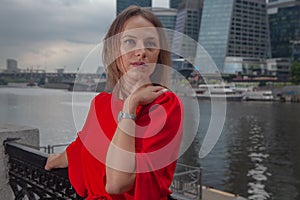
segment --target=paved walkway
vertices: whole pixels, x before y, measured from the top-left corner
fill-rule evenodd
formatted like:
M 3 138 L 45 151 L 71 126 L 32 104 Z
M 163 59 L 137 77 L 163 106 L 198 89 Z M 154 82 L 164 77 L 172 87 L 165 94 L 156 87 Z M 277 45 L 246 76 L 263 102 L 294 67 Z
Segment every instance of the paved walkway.
M 202 192 L 203 190 L 202 199 L 205 200 L 245 200 L 247 199 L 239 196 L 235 196 L 234 194 L 229 193 L 214 189 L 210 188 L 203 187 Z
M 218 190 L 211 188 L 203 187 L 202 190 L 202 200 L 246 200 L 246 198 L 236 195 Z M 194 196 L 184 195 L 173 193 L 172 195 L 175 199 L 180 200 L 198 200 L 198 198 Z

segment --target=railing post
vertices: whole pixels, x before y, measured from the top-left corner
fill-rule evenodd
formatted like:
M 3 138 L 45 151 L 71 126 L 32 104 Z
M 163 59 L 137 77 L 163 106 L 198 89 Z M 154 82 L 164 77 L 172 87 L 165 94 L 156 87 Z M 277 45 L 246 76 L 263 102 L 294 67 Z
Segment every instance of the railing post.
M 47 152 L 48 154 L 52 153 L 51 150 L 51 146 L 49 145 L 47 145 Z
M 39 144 L 39 131 L 38 129 L 26 126 L 21 126 L 6 124 L 0 124 L 0 140 L 1 144 L 0 165 L 0 195 L 1 199 L 13 199 L 14 196 L 8 182 L 8 176 L 7 172 L 8 170 L 7 157 L 4 153 L 4 146 L 2 145 L 4 141 L 8 138 L 20 138 L 18 142 L 31 146 L 38 148 Z
M 202 172 L 203 168 L 201 167 L 200 166 L 199 177 L 198 181 L 200 182 L 198 182 L 199 188 L 198 193 L 199 191 L 198 195 L 199 193 L 199 200 L 202 200 L 202 193 L 203 195 L 202 186 L 203 188 L 202 179 Z

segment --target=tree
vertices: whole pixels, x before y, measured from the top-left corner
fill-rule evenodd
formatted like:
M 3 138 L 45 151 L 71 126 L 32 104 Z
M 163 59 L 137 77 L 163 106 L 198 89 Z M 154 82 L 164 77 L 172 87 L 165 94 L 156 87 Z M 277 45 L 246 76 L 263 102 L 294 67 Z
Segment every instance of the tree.
M 291 81 L 295 84 L 299 84 L 300 82 L 300 63 L 296 61 L 292 63 L 291 68 Z

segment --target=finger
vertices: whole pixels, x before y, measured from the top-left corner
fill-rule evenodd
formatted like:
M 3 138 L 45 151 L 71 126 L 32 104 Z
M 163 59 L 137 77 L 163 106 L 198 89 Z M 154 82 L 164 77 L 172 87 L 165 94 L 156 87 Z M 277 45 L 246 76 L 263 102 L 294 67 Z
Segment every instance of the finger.
M 48 171 L 52 169 L 46 164 L 44 168 L 44 169 Z
M 154 92 L 158 92 L 164 89 L 164 87 L 160 86 L 151 86 L 153 87 L 152 91 Z
M 156 92 L 154 93 L 156 93 L 156 97 L 160 96 L 161 95 L 167 91 L 169 90 L 165 88 L 162 88 L 162 89 Z
M 170 90 L 169 89 L 162 87 L 162 88 L 157 91 L 157 92 L 161 93 L 161 94 L 166 92 Z
M 161 90 L 163 93 L 169 91 L 169 89 L 165 88 L 164 88 Z

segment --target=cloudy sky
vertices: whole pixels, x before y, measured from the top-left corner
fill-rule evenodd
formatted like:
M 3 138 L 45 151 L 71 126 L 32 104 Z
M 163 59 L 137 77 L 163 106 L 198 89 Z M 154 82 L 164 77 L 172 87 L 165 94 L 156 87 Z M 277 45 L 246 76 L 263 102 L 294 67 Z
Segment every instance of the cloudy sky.
M 116 10 L 115 0 L 0 0 L 0 69 L 6 69 L 6 58 L 12 58 L 17 60 L 19 68 L 45 69 L 48 71 L 54 71 L 58 68 L 65 67 L 66 72 L 71 72 L 75 71 L 91 49 L 102 40 L 110 24 L 113 20 L 115 16 Z M 168 0 L 154 0 L 152 6 L 163 7 L 168 7 Z

